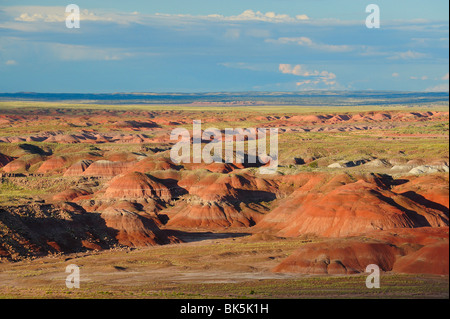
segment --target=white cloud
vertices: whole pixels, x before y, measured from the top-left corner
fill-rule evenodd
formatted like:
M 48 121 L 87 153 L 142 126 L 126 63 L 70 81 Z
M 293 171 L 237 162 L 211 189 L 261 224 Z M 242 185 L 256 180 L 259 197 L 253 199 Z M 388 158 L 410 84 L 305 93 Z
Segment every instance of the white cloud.
M 428 76 L 410 76 L 410 79 L 415 80 L 428 80 Z
M 289 64 L 280 64 L 279 66 L 279 70 L 284 74 L 302 75 L 303 75 L 302 68 L 302 66 L 300 65 L 293 66 Z
M 447 72 L 442 78 L 442 80 L 447 81 L 449 80 L 449 72 Z
M 396 72 L 392 74 L 392 77 L 399 77 L 400 76 L 399 73 Z
M 307 84 L 317 84 L 321 83 L 328 86 L 332 86 L 336 84 L 336 74 L 326 71 L 307 71 L 303 65 L 295 65 L 295 66 L 288 64 L 279 64 L 279 71 L 285 74 L 290 74 L 307 78 L 311 77 L 313 79 L 306 79 L 302 81 L 297 82 L 297 86 L 301 86 Z
M 399 52 L 392 56 L 388 57 L 388 59 L 394 60 L 403 59 L 401 60 L 413 59 L 417 59 L 424 58 L 428 55 L 427 54 L 416 52 L 409 50 L 405 52 Z
M 236 16 L 232 16 L 226 17 L 217 15 L 214 17 L 218 18 L 220 17 L 225 20 L 234 21 L 256 21 L 273 22 L 277 23 L 278 22 L 291 22 L 307 20 L 310 18 L 306 15 L 296 15 L 294 18 L 286 14 L 278 14 L 274 12 L 263 13 L 259 11 L 247 10 L 241 14 Z
M 304 15 L 296 15 L 296 19 L 299 20 L 309 20 L 309 17 L 307 15 L 303 14 Z
M 13 65 L 17 65 L 17 62 L 14 60 L 7 60 L 5 63 L 5 65 L 12 66 Z
M 162 13 L 150 14 L 141 14 L 135 11 L 131 13 L 123 12 L 117 12 L 105 10 L 98 10 L 92 11 L 84 9 L 80 13 L 80 21 L 106 21 L 119 23 L 126 23 L 135 22 L 145 24 L 152 23 L 152 19 L 190 20 L 197 20 L 201 19 L 206 20 L 229 21 L 259 21 L 275 23 L 298 22 L 308 21 L 309 17 L 305 14 L 299 14 L 293 17 L 287 14 L 280 14 L 273 12 L 264 13 L 260 11 L 247 10 L 238 15 L 232 16 L 226 16 L 218 14 L 200 15 L 196 16 L 187 14 L 166 14 Z M 65 6 L 12 6 L 1 9 L 11 16 L 18 22 L 64 22 L 66 18 Z
M 316 43 L 308 37 L 283 37 L 276 39 L 267 39 L 266 42 L 278 44 L 296 44 L 302 46 L 310 47 L 310 48 L 322 51 L 335 52 L 348 52 L 353 50 L 352 46 L 344 45 L 332 45 L 326 44 Z
M 279 14 L 274 12 L 270 12 L 264 13 L 260 11 L 246 10 L 244 12 L 238 15 L 230 16 L 226 16 L 218 14 L 200 15 L 196 16 L 187 14 L 172 14 L 156 13 L 155 16 L 157 17 L 175 19 L 209 20 L 216 21 L 241 22 L 250 21 L 257 21 L 273 23 L 283 23 L 304 22 L 309 20 L 308 16 L 304 14 L 297 15 L 293 17 L 287 14 Z
M 63 61 L 114 61 L 121 60 L 127 58 L 133 57 L 135 54 L 124 51 L 120 49 L 110 48 L 97 48 L 88 46 L 80 45 L 52 44 L 51 43 L 50 49 L 57 58 Z
M 449 85 L 448 83 L 446 84 L 442 84 L 435 86 L 427 88 L 425 91 L 430 92 L 449 92 Z
M 66 13 L 66 6 L 10 6 L 10 7 L 1 8 L 5 13 L 12 17 L 15 22 L 38 23 L 64 23 L 69 13 Z M 99 10 L 91 11 L 86 9 L 80 10 L 80 21 L 95 21 L 114 22 L 120 24 L 126 24 L 132 22 L 137 22 L 142 16 L 137 12 L 130 13 Z

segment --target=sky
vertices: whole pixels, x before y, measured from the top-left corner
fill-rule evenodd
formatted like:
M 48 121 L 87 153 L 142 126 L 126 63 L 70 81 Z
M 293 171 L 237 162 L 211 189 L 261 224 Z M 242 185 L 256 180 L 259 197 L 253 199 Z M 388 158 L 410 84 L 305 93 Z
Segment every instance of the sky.
M 232 92 L 261 91 L 350 90 L 449 91 L 449 2 L 445 0 L 369 0 L 184 0 L 149 1 L 139 0 L 116 1 L 98 0 L 45 1 L 39 0 L 0 0 L 0 92 L 88 93 L 141 92 Z M 380 7 L 380 28 L 366 28 L 366 6 L 373 3 Z M 80 7 L 80 28 L 66 28 L 66 6 L 72 3 Z

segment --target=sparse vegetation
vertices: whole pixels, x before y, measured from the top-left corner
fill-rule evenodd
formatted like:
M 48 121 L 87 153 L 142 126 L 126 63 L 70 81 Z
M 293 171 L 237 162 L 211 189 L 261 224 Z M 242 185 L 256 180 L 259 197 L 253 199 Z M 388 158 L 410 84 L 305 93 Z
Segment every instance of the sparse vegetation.
M 301 106 L 292 105 L 292 97 L 284 97 L 278 105 L 259 105 L 218 107 L 214 105 L 154 104 L 97 104 L 90 101 L 37 102 L 29 101 L 0 101 L 0 114 L 18 115 L 0 126 L 0 138 L 12 138 L 0 143 L 0 153 L 8 157 L 3 167 L 18 159 L 25 164 L 1 177 L 0 192 L 0 208 L 18 213 L 13 217 L 0 216 L 0 257 L 12 252 L 15 263 L 0 259 L 0 298 L 32 297 L 37 298 L 343 298 L 448 298 L 448 276 L 383 274 L 381 290 L 367 290 L 364 275 L 320 276 L 272 273 L 272 269 L 304 245 L 322 242 L 318 236 L 310 233 L 296 238 L 280 238 L 268 231 L 259 237 L 251 236 L 256 218 L 247 227 L 221 226 L 220 230 L 207 231 L 201 227 L 167 227 L 168 221 L 188 208 L 176 204 L 197 205 L 206 210 L 212 207 L 228 218 L 225 207 L 235 214 L 230 220 L 238 220 L 239 214 L 250 212 L 266 217 L 301 185 L 288 178 L 298 174 L 326 176 L 312 188 L 317 190 L 340 174 L 353 183 L 372 173 L 387 179 L 398 173 L 400 183 L 409 170 L 393 173 L 391 167 L 358 165 L 353 167 L 329 168 L 331 163 L 378 159 L 383 161 L 429 163 L 436 160 L 448 161 L 449 145 L 448 103 L 440 97 L 435 101 L 419 100 L 414 106 L 405 99 L 389 103 L 389 99 L 378 97 L 369 103 L 360 96 L 354 99 L 338 98 L 330 105 L 335 96 L 316 101 L 311 96 L 304 100 L 312 103 Z M 273 180 L 249 180 L 246 176 L 258 177 L 258 169 L 254 167 L 238 168 L 223 172 L 189 164 L 176 166 L 164 162 L 172 145 L 167 136 L 174 127 L 191 130 L 194 119 L 203 119 L 203 129 L 279 127 L 279 171 L 275 177 L 283 181 L 272 185 Z M 127 248 L 106 233 L 106 220 L 97 225 L 81 225 L 92 228 L 77 234 L 78 221 L 75 216 L 98 218 L 108 207 L 114 218 L 127 214 L 138 221 L 146 220 L 156 225 L 154 229 L 175 234 L 169 245 L 140 248 Z M 106 175 L 64 175 L 70 167 L 82 160 L 127 163 L 146 163 L 141 172 L 142 182 L 136 192 L 143 198 L 104 198 L 105 194 L 117 172 Z M 67 255 L 57 243 L 33 234 L 33 224 L 14 229 L 11 219 L 20 220 L 34 215 L 33 204 L 40 215 L 56 221 L 60 238 L 75 237 L 79 253 Z M 87 280 L 82 282 L 82 289 L 68 291 L 64 286 L 65 267 L 68 262 L 78 264 Z M 419 197 L 416 203 L 404 196 L 401 200 L 386 198 L 385 202 L 399 210 L 436 209 L 445 215 L 443 204 L 431 203 L 427 209 Z M 63 163 L 42 173 L 38 172 L 43 163 L 56 157 L 64 157 Z M 220 198 L 203 199 L 199 193 L 188 191 L 193 186 L 211 191 Z M 159 122 L 154 126 L 123 125 L 124 119 Z M 448 180 L 448 173 L 438 172 L 433 180 L 438 188 Z M 166 190 L 167 202 L 147 193 L 156 190 Z M 411 112 L 443 112 L 435 117 L 416 116 Z M 338 120 L 337 115 L 358 117 L 354 121 Z M 262 189 L 252 193 L 251 182 L 260 183 Z M 105 240 L 106 251 L 101 251 L 95 240 Z M 49 136 L 66 137 L 66 141 L 46 140 Z M 209 209 L 203 216 L 214 220 Z M 131 231 L 138 229 L 141 224 L 131 224 Z M 226 178 L 228 182 L 223 189 L 218 186 Z M 318 115 L 329 116 L 326 120 L 316 120 Z M 298 205 L 294 200 L 289 209 L 295 210 Z M 36 245 L 46 248 L 36 254 Z M 173 244 L 183 237 L 187 243 Z M 391 119 L 382 119 L 386 111 Z M 122 137 L 139 140 L 132 143 Z M 406 189 L 394 196 L 410 192 Z M 422 190 L 420 183 L 415 190 Z M 234 183 L 244 185 L 230 187 Z

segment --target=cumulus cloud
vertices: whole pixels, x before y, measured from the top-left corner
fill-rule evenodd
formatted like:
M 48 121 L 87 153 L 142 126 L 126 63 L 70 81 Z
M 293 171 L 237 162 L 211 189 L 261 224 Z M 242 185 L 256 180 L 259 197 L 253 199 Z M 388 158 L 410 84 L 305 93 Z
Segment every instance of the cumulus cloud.
M 172 14 L 156 13 L 155 16 L 160 17 L 182 19 L 203 19 L 219 21 L 241 22 L 250 21 L 258 21 L 274 23 L 287 23 L 307 21 L 310 20 L 308 16 L 304 14 L 297 15 L 293 17 L 287 14 L 279 14 L 274 12 L 270 12 L 264 13 L 260 11 L 256 11 L 249 9 L 238 15 L 230 16 L 226 16 L 219 14 L 199 15 L 195 16 L 186 14 Z
M 17 65 L 17 62 L 14 60 L 7 60 L 5 63 L 5 65 L 12 66 L 13 65 Z
M 321 26 L 337 26 L 360 25 L 360 21 L 341 20 L 333 18 L 319 19 L 312 19 L 307 15 L 303 13 L 295 14 L 287 14 L 272 12 L 263 12 L 250 9 L 246 10 L 240 14 L 228 16 L 215 13 L 204 15 L 178 14 L 168 14 L 164 13 L 144 14 L 136 11 L 132 12 L 124 12 L 100 9 L 88 10 L 82 8 L 80 19 L 86 21 L 106 21 L 121 24 L 137 23 L 146 25 L 153 24 L 157 21 L 161 24 L 164 20 L 176 24 L 180 23 L 184 24 L 201 20 L 210 21 L 247 22 L 290 23 L 298 23 Z M 65 6 L 8 6 L 1 9 L 18 22 L 64 22 L 66 17 Z
M 66 13 L 66 6 L 11 6 L 2 9 L 10 16 L 14 18 L 12 19 L 17 22 L 38 23 L 64 23 L 69 13 Z M 120 24 L 140 21 L 140 16 L 138 12 L 129 13 L 121 12 L 120 13 L 116 12 L 101 10 L 92 11 L 83 8 L 80 12 L 80 21 L 114 22 Z
M 282 37 L 277 39 L 268 39 L 265 41 L 269 43 L 282 44 L 296 44 L 302 46 L 310 47 L 310 48 L 322 51 L 335 52 L 348 52 L 353 50 L 352 46 L 344 45 L 333 45 L 317 43 L 311 39 L 307 37 Z
M 223 17 L 225 16 L 216 15 L 213 17 L 233 21 L 252 21 L 277 22 L 291 22 L 308 20 L 310 18 L 306 15 L 296 15 L 294 18 L 289 15 L 285 14 L 278 14 L 274 12 L 263 13 L 259 11 L 247 10 L 239 15 L 235 16 Z
M 399 73 L 395 72 L 392 74 L 392 77 L 399 77 L 400 76 Z
M 312 84 L 316 85 L 321 83 L 328 86 L 332 86 L 336 84 L 336 74 L 326 71 L 319 71 L 315 70 L 313 71 L 309 71 L 302 65 L 279 64 L 279 71 L 285 74 L 290 74 L 298 76 L 305 78 L 304 80 L 297 82 L 297 86 L 302 86 L 306 84 Z

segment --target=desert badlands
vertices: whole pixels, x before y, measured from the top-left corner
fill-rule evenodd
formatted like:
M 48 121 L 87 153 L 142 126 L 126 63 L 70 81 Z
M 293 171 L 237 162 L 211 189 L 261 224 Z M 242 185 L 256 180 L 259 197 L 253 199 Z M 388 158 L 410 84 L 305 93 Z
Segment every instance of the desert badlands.
M 271 106 L 198 104 L 181 106 L 129 105 L 98 105 L 78 101 L 74 104 L 50 102 L 0 102 L 0 297 L 73 297 L 178 298 L 189 297 L 212 298 L 266 297 L 270 298 L 325 297 L 365 297 L 448 298 L 449 244 L 448 106 L 426 104 L 399 106 L 329 107 Z M 277 128 L 279 133 L 278 167 L 273 174 L 261 174 L 258 163 L 217 161 L 213 163 L 174 163 L 169 155 L 175 142 L 169 139 L 174 128 L 192 129 L 192 121 L 198 120 L 223 132 L 230 127 Z M 64 284 L 65 268 L 70 263 L 82 268 L 81 289 L 68 290 Z M 382 272 L 382 287 L 377 290 L 366 289 L 366 266 L 376 264 Z

